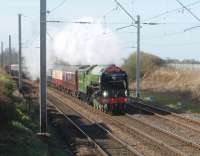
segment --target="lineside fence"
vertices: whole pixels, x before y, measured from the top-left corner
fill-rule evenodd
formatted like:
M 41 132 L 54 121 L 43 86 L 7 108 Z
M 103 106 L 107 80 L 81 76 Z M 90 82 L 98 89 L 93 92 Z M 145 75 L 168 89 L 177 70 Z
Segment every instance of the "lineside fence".
M 196 71 L 200 71 L 200 64 L 180 64 L 171 63 L 167 64 L 168 67 L 172 67 L 176 69 L 183 70 L 189 70 Z

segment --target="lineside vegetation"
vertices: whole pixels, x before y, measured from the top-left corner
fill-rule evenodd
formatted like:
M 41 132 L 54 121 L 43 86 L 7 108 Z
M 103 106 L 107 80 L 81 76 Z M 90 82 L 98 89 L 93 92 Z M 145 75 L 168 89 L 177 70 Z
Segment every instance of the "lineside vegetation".
M 200 72 L 194 70 L 184 69 L 177 69 L 173 67 L 170 67 L 166 64 L 170 62 L 177 63 L 200 63 L 193 60 L 183 60 L 181 61 L 173 59 L 169 60 L 164 60 L 157 56 L 147 53 L 141 52 L 141 82 L 142 96 L 154 96 L 157 100 L 160 99 L 161 103 L 165 103 L 178 109 L 181 109 L 185 111 L 196 112 L 200 112 L 200 107 L 198 104 L 200 100 Z M 132 53 L 128 58 L 124 60 L 123 69 L 129 74 L 130 82 L 130 89 L 134 90 L 135 86 L 136 58 L 136 53 Z
M 36 135 L 37 132 L 39 132 L 39 105 L 32 105 L 32 114 L 28 116 L 26 109 L 26 104 L 23 98 L 18 97 L 13 93 L 15 88 L 15 83 L 10 76 L 6 74 L 4 70 L 0 69 L 0 156 L 42 156 L 46 155 L 57 156 L 63 156 L 67 154 L 59 146 L 58 141 L 53 134 L 50 139 L 46 142 L 41 141 Z M 49 133 L 55 133 L 51 128 Z
M 165 61 L 159 57 L 155 55 L 149 53 L 141 52 L 140 58 L 141 62 L 141 77 L 146 76 L 144 75 L 149 74 L 153 72 L 159 68 L 165 65 Z M 122 67 L 128 74 L 131 81 L 135 80 L 136 76 L 136 53 L 132 53 L 127 59 L 124 59 L 124 65 L 123 63 Z

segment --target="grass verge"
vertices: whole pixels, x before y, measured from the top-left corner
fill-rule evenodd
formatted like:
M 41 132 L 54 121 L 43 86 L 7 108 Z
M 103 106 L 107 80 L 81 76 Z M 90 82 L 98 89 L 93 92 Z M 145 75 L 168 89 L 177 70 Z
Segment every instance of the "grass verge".
M 151 104 L 155 104 L 155 103 L 162 106 L 166 106 L 179 111 L 189 113 L 200 113 L 200 104 L 198 102 L 189 100 L 178 96 L 177 97 L 175 93 L 161 93 L 157 92 L 143 91 L 141 95 L 142 99 L 148 103 Z
M 34 103 L 32 104 L 31 111 L 30 115 L 27 114 L 27 106 L 24 99 L 19 98 L 12 95 L 14 87 L 14 83 L 9 76 L 0 70 L 0 97 L 0 106 L 4 109 L 0 109 L 2 112 L 0 116 L 3 114 L 6 104 L 12 105 L 14 109 L 14 113 L 10 114 L 6 113 L 13 118 L 8 117 L 8 122 L 6 119 L 6 124 L 0 123 L 0 156 L 66 156 L 67 154 L 64 149 L 63 149 L 59 139 L 55 136 L 54 129 L 49 128 L 51 135 L 47 141 L 40 140 L 36 133 L 39 132 L 39 108 L 38 104 Z M 4 116 L 1 118 L 4 119 Z

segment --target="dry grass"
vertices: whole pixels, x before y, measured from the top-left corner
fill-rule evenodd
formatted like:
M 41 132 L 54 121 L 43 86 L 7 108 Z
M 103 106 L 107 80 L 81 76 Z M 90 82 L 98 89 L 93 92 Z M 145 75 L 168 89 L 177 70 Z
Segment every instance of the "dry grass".
M 157 92 L 169 92 L 176 93 L 183 96 L 188 97 L 192 99 L 200 101 L 200 72 L 198 71 L 184 70 L 180 70 L 169 68 L 160 68 L 152 73 L 144 76 L 141 85 L 143 90 L 149 90 Z

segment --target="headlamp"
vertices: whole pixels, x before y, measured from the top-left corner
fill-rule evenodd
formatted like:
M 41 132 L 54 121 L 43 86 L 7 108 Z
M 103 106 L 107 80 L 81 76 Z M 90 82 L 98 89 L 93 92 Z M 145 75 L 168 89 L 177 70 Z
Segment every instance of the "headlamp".
M 108 96 L 108 92 L 107 91 L 103 91 L 103 96 L 106 97 Z

